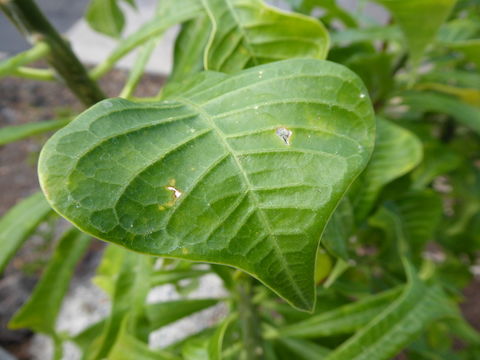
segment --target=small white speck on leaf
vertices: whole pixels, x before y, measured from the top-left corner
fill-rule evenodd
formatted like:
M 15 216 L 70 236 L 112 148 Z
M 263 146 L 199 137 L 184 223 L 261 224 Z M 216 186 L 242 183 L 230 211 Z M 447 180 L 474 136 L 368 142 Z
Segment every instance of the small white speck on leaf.
M 285 143 L 286 145 L 290 145 L 290 143 L 289 141 L 292 134 L 292 131 L 289 130 L 283 127 L 281 127 L 276 129 L 276 135 L 282 139 Z
M 178 199 L 182 194 L 183 193 L 174 187 L 172 186 L 167 186 L 166 188 L 171 191 L 173 191 L 173 194 L 176 199 Z
M 109 101 L 104 101 L 103 104 L 104 107 L 106 108 L 110 108 L 114 105 Z
M 362 99 L 366 97 L 366 94 L 362 93 L 360 94 L 360 98 L 362 98 Z
M 263 78 L 263 71 L 259 71 L 258 76 L 259 79 Z

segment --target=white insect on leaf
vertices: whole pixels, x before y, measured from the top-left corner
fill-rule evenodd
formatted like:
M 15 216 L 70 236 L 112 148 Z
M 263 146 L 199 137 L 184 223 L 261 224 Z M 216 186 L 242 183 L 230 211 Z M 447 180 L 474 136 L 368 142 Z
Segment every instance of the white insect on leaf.
M 285 143 L 286 145 L 290 145 L 290 143 L 289 141 L 292 134 L 292 131 L 289 130 L 283 127 L 281 127 L 276 129 L 276 135 L 280 137 Z
M 178 199 L 182 194 L 182 192 L 174 187 L 172 186 L 167 186 L 166 188 L 171 191 L 173 191 L 173 194 L 176 199 Z

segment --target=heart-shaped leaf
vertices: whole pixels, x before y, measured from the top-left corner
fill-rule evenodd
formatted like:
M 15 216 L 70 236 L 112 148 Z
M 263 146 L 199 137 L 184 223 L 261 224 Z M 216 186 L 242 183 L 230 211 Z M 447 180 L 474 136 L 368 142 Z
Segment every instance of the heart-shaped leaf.
M 177 98 L 157 103 L 139 104 L 120 99 L 106 100 L 96 105 L 54 135 L 43 148 L 39 165 L 40 181 L 47 198 L 55 209 L 87 233 L 144 253 L 231 265 L 250 273 L 298 308 L 310 310 L 314 305 L 314 267 L 317 246 L 322 232 L 333 210 L 349 186 L 365 166 L 371 154 L 375 135 L 373 110 L 365 88 L 357 76 L 343 66 L 320 60 L 295 59 L 265 65 L 243 71 L 233 76 L 217 73 L 203 73 L 203 80 Z

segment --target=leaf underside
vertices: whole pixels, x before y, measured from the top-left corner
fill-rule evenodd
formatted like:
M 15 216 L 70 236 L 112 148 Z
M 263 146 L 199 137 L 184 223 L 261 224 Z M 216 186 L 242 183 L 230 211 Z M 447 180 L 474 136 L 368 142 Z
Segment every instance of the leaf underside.
M 205 51 L 205 69 L 230 73 L 257 65 L 290 58 L 307 57 L 322 59 L 326 58 L 329 45 L 329 35 L 322 23 L 315 19 L 296 13 L 287 13 L 269 6 L 260 0 L 201 0 L 212 24 L 212 31 L 210 35 L 209 43 Z
M 375 125 L 371 103 L 359 78 L 343 66 L 320 60 L 295 59 L 259 66 L 231 76 L 218 73 L 203 73 L 190 89 L 174 99 L 158 103 L 138 104 L 120 99 L 110 99 L 97 104 L 53 136 L 45 146 L 40 157 L 39 174 L 42 187 L 51 205 L 61 214 L 87 233 L 143 253 L 232 265 L 250 273 L 298 308 L 310 311 L 314 305 L 314 268 L 316 249 L 322 232 L 333 210 L 349 186 L 366 165 L 372 151 Z

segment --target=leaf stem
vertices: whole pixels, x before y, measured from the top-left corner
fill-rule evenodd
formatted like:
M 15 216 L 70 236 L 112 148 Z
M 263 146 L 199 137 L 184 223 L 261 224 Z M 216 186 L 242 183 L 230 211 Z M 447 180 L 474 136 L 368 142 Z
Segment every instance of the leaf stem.
M 236 278 L 236 286 L 235 288 L 237 297 L 239 317 L 240 321 L 245 353 L 245 360 L 250 360 L 263 359 L 264 351 L 260 325 L 256 307 L 255 306 L 252 301 L 253 289 L 252 278 L 246 274 L 238 272 Z
M 65 82 L 70 89 L 85 106 L 90 106 L 105 98 L 105 96 L 96 83 L 89 77 L 85 68 L 73 52 L 69 44 L 55 29 L 37 6 L 33 0 L 2 0 L 0 3 L 0 9 L 4 12 L 7 17 L 30 42 L 35 45 L 40 42 L 46 43 L 51 51 L 46 56 L 47 60 Z
M 42 58 L 48 54 L 49 50 L 49 46 L 43 41 L 38 42 L 30 49 L 21 53 L 11 57 L 1 62 L 0 63 L 0 77 L 6 76 L 12 74 L 17 68 Z
M 17 68 L 13 71 L 11 75 L 17 77 L 41 81 L 55 81 L 56 79 L 55 73 L 49 69 L 41 69 L 29 67 L 24 67 L 22 66 Z

